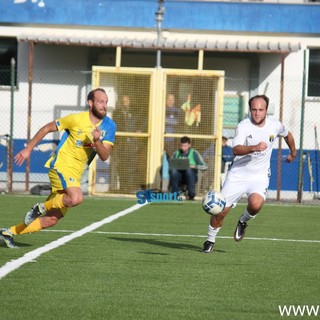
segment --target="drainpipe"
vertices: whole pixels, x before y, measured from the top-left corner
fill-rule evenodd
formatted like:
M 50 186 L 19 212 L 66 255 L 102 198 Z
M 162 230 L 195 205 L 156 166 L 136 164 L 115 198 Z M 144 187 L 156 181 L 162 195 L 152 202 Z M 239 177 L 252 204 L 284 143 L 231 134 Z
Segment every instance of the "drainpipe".
M 28 106 L 27 127 L 27 141 L 28 143 L 31 139 L 31 123 L 32 103 L 32 93 L 33 73 L 34 52 L 34 42 L 30 42 L 29 45 L 29 64 L 28 85 Z M 29 186 L 30 166 L 30 157 L 26 162 L 26 172 L 25 191 L 28 192 L 29 190 Z
M 158 0 L 159 4 L 157 12 L 154 14 L 156 14 L 157 30 L 157 62 L 156 66 L 157 68 L 161 68 L 161 52 L 160 48 L 161 32 L 161 23 L 163 19 L 164 11 L 165 13 L 165 9 L 163 6 L 163 2 L 166 0 Z
M 8 160 L 8 174 L 7 189 L 9 193 L 12 192 L 13 176 L 13 137 L 14 117 L 14 100 L 15 80 L 15 70 L 16 62 L 14 58 L 12 58 L 11 61 L 11 101 L 10 106 L 11 104 L 10 115 L 10 135 L 9 139 Z
M 300 145 L 299 150 L 300 148 L 299 157 L 299 164 L 298 185 L 298 190 L 297 199 L 298 203 L 301 203 L 302 198 L 303 186 L 303 165 L 304 161 L 303 148 L 303 141 L 304 133 L 303 135 L 304 128 L 304 124 L 305 104 L 305 94 L 306 74 L 306 50 L 304 50 L 303 74 L 302 93 L 301 110 L 300 131 Z

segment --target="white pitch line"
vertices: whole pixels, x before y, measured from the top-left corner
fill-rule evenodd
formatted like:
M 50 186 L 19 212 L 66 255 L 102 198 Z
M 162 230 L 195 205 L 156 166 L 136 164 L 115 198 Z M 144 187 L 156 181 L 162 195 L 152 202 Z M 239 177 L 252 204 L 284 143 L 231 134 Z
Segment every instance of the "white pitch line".
M 135 204 L 135 205 L 117 213 L 111 216 L 107 217 L 100 221 L 93 223 L 86 227 L 54 241 L 34 250 L 27 253 L 23 256 L 17 259 L 8 262 L 0 268 L 0 279 L 4 278 L 8 274 L 25 264 L 31 262 L 42 254 L 57 248 L 76 238 L 80 237 L 98 228 L 130 213 L 143 207 L 145 205 Z
M 174 234 L 170 234 L 148 233 L 141 233 L 119 232 L 114 232 L 96 231 L 91 232 L 94 233 L 103 234 L 124 235 L 145 236 L 149 236 L 170 237 L 176 237 L 205 238 L 208 236 L 206 235 L 194 235 Z M 320 240 L 316 240 L 294 239 L 272 238 L 245 237 L 245 240 L 277 241 L 282 242 L 288 242 L 309 243 L 320 243 Z M 47 229 L 42 231 L 51 232 L 59 232 L 66 233 L 75 232 L 71 230 L 54 230 Z M 217 238 L 226 239 L 233 239 L 233 237 L 231 236 L 217 236 Z
M 315 240 L 297 239 L 292 239 L 274 238 L 266 238 L 248 237 L 243 238 L 246 240 L 253 240 L 270 241 L 288 242 L 309 243 L 320 243 L 320 240 Z M 217 238 L 235 239 L 233 237 L 223 236 L 217 236 Z

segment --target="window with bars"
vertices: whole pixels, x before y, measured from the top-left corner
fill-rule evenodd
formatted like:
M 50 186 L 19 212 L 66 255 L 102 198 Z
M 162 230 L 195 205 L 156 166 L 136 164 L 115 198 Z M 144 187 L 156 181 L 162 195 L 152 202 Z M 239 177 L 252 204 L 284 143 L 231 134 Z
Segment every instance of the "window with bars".
M 10 86 L 11 84 L 11 63 L 12 57 L 15 61 L 15 68 L 14 85 L 18 84 L 17 83 L 16 78 L 17 71 L 16 73 L 17 67 L 17 40 L 16 38 L 4 37 L 0 37 L 0 86 Z
M 308 96 L 313 97 L 320 97 L 320 49 L 310 49 L 309 52 L 309 56 L 308 77 L 308 86 L 307 90 Z

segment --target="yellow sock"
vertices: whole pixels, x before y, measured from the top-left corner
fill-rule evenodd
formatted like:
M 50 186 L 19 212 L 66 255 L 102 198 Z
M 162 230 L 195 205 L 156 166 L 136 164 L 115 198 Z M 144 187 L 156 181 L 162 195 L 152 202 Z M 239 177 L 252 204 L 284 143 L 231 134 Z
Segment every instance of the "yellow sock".
M 20 235 L 24 234 L 33 233 L 40 231 L 42 229 L 41 225 L 40 220 L 41 219 L 37 218 L 31 224 L 27 226 L 23 223 L 17 225 L 10 228 L 10 231 L 15 235 L 20 234 Z
M 65 207 L 62 200 L 64 194 L 56 194 L 52 197 L 48 197 L 50 198 L 44 203 L 44 208 L 45 206 L 46 211 L 48 211 L 53 208 L 60 209 L 65 208 Z
M 27 226 L 23 223 L 22 223 L 11 227 L 10 230 L 13 234 L 14 235 L 20 234 L 20 232 L 24 230 Z
M 40 221 L 40 218 L 38 218 L 36 219 L 24 229 L 20 232 L 20 235 L 30 233 L 34 233 L 40 231 L 42 229 Z

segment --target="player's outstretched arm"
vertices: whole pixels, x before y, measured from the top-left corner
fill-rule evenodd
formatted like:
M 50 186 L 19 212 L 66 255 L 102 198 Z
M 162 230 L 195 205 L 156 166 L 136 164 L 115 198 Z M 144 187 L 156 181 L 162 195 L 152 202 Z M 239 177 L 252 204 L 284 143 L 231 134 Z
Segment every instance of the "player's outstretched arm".
M 14 158 L 15 163 L 19 166 L 21 166 L 25 160 L 29 158 L 31 153 L 33 149 L 48 133 L 57 131 L 57 127 L 55 121 L 53 121 L 45 125 L 40 129 L 26 146 L 26 147 L 19 152 Z
M 290 154 L 288 156 L 286 160 L 286 162 L 293 162 L 296 156 L 296 152 L 295 141 L 291 132 L 290 131 L 286 137 L 284 137 L 284 138 L 290 150 Z

